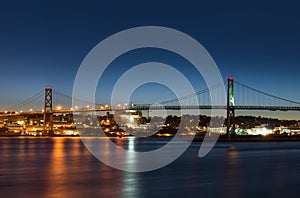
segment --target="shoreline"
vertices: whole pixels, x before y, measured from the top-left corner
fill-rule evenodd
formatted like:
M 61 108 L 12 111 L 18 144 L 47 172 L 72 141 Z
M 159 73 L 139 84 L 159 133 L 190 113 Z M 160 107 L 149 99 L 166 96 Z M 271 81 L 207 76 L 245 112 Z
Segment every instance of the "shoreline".
M 218 142 L 300 142 L 300 136 L 264 136 L 260 135 L 256 136 L 251 136 L 247 135 L 249 136 L 232 136 L 229 138 L 226 136 L 220 136 L 217 141 Z M 205 137 L 195 137 L 193 141 L 196 142 L 202 142 L 204 138 Z
M 218 138 L 217 142 L 300 142 L 300 135 L 294 136 L 280 136 L 268 135 L 270 136 L 255 135 L 231 136 L 229 139 L 226 135 L 222 135 Z M 79 135 L 58 135 L 46 136 L 40 135 L 42 136 L 24 135 L 5 135 L 1 134 L 0 137 L 11 138 L 16 138 L 20 137 L 25 138 L 23 137 L 36 138 L 45 138 L 66 137 L 70 138 L 77 137 L 82 137 Z M 204 136 L 195 136 L 193 140 L 193 142 L 203 142 L 204 138 Z M 102 136 L 101 137 L 113 138 L 122 138 L 135 137 L 133 136 L 119 136 L 115 135 L 117 136 Z M 165 137 L 170 138 L 175 137 L 173 136 L 150 136 L 153 138 L 161 138 Z M 90 136 L 84 136 L 87 137 L 100 137 L 101 136 L 94 136 Z M 149 138 L 147 137 L 137 137 L 140 138 Z M 189 137 L 187 136 L 182 136 L 185 137 Z

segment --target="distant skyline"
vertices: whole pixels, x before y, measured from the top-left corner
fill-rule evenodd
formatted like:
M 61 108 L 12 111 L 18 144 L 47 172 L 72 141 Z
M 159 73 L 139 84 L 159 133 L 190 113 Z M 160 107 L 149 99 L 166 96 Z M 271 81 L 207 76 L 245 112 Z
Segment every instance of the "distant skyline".
M 228 1 L 224 2 L 214 1 L 201 2 L 197 1 L 175 1 L 165 0 L 139 1 L 135 0 L 121 1 L 41 1 L 27 1 L 2 2 L 0 8 L 1 31 L 0 36 L 0 50 L 1 86 L 0 110 L 3 110 L 24 100 L 49 85 L 55 89 L 71 96 L 75 75 L 82 61 L 91 49 L 101 41 L 110 35 L 129 28 L 140 26 L 163 26 L 173 28 L 183 32 L 193 37 L 203 45 L 214 59 L 224 79 L 231 75 L 237 80 L 248 85 L 269 93 L 293 100 L 300 101 L 300 93 L 298 89 L 300 85 L 300 60 L 299 56 L 300 48 L 300 14 L 298 8 L 297 1 Z M 127 69 L 138 64 L 149 61 L 163 62 L 173 66 L 185 74 L 198 91 L 205 87 L 203 80 L 197 75 L 187 61 L 169 52 L 151 49 L 143 49 L 127 53 L 117 59 L 112 63 L 105 76 L 99 83 L 99 89 L 97 93 L 97 103 L 110 103 L 109 94 L 116 80 Z M 149 103 L 173 98 L 172 93 L 161 86 L 155 85 L 146 85 L 135 93 L 135 103 Z M 291 115 L 300 117 L 295 111 Z M 280 113 L 284 117 L 287 113 Z

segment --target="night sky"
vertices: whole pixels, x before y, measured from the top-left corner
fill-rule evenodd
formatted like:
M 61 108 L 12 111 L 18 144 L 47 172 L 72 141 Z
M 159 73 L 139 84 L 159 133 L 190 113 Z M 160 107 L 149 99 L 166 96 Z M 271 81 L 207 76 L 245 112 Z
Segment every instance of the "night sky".
M 0 103 L 0 109 L 4 109 L 31 96 L 48 85 L 71 96 L 75 75 L 81 63 L 90 50 L 101 41 L 110 35 L 129 28 L 140 26 L 163 26 L 173 28 L 183 32 L 193 37 L 205 47 L 214 59 L 224 79 L 231 75 L 238 81 L 261 90 L 290 99 L 300 101 L 299 82 L 300 68 L 300 17 L 299 6 L 296 1 L 198 1 L 154 0 L 98 1 L 93 0 L 81 1 L 18 1 L 0 2 L 0 55 L 1 79 L 0 90 L 1 94 Z M 134 51 L 120 57 L 114 62 L 99 86 L 98 103 L 109 103 L 108 94 L 118 76 L 127 69 L 142 62 L 153 61 L 168 63 L 186 74 L 197 90 L 206 85 L 198 85 L 200 81 L 186 61 L 182 60 L 171 53 L 160 50 L 145 49 L 138 51 Z M 161 100 L 172 98 L 171 92 L 167 91 L 159 99 L 156 93 L 165 89 L 156 85 L 148 85 L 143 88 L 148 92 L 141 94 L 136 93 L 136 103 L 150 103 L 154 98 Z

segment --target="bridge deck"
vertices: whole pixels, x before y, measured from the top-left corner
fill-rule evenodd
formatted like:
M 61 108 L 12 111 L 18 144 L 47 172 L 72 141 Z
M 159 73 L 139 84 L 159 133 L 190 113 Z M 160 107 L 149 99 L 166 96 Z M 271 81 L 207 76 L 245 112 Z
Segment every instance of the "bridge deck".
M 203 105 L 197 106 L 158 106 L 142 105 L 140 106 L 131 106 L 127 108 L 90 108 L 74 110 L 68 109 L 58 110 L 54 110 L 51 112 L 56 114 L 63 113 L 73 113 L 100 111 L 115 111 L 134 110 L 162 110 L 164 109 L 169 110 L 192 109 L 190 110 L 197 109 L 213 109 L 226 110 L 227 107 L 222 105 L 218 106 Z M 300 105 L 299 107 L 279 106 L 235 106 L 234 108 L 237 110 L 259 110 L 278 111 L 300 111 Z M 21 112 L 23 113 L 13 114 L 0 114 L 0 116 L 13 116 L 32 115 L 40 115 L 44 113 L 42 112 Z

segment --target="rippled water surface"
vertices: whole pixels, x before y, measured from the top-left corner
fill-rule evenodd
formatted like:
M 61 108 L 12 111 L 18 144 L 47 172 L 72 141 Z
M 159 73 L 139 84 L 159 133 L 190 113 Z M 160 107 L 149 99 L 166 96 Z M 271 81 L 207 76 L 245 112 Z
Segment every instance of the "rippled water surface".
M 107 166 L 90 154 L 79 138 L 32 138 L 28 137 L 6 138 L 0 137 L 0 194 L 7 197 L 86 197 L 165 197 L 228 197 L 232 198 L 247 197 L 300 197 L 300 143 L 218 143 L 210 153 L 204 158 L 198 158 L 198 151 L 201 143 L 193 143 L 183 155 L 170 165 L 155 171 L 140 173 L 123 172 Z M 146 139 L 134 139 L 133 145 L 140 151 L 152 150 L 164 145 L 168 139 L 156 138 L 148 138 Z M 128 149 L 129 140 L 124 138 L 117 138 L 112 140 L 117 144 Z M 111 139 L 102 138 L 103 144 Z

